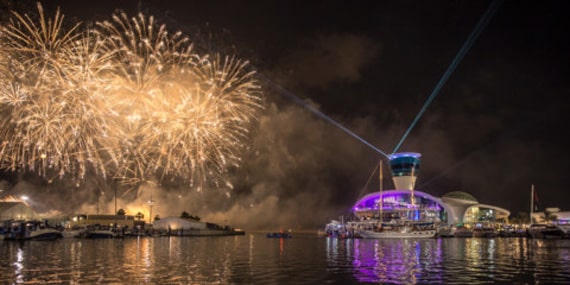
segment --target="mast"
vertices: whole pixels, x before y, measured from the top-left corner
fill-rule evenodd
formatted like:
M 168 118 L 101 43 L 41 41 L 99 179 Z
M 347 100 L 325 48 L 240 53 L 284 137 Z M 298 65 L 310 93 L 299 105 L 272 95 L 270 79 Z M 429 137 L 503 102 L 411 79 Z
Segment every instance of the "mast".
M 383 195 L 382 197 L 383 191 L 383 173 L 382 168 L 383 164 L 381 159 L 380 161 L 379 172 L 379 189 L 380 194 L 379 196 L 380 200 L 379 205 L 380 223 L 382 223 L 383 219 Z
M 415 186 L 414 172 L 415 168 L 415 164 L 412 165 L 411 173 L 411 177 L 412 181 L 411 182 L 412 186 L 411 193 L 411 199 L 412 207 L 415 208 L 414 190 Z
M 530 222 L 528 223 L 532 224 L 533 223 L 533 219 L 534 203 L 534 184 L 531 184 L 531 188 L 530 205 Z

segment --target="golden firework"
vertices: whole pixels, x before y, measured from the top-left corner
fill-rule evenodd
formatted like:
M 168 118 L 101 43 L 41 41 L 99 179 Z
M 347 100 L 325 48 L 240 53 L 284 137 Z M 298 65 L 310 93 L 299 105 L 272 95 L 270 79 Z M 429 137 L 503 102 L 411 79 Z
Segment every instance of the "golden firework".
M 189 39 L 180 32 L 170 33 L 151 16 L 140 15 L 130 18 L 124 13 L 115 13 L 110 21 L 96 22 L 95 29 L 81 31 L 80 22 L 64 32 L 62 15 L 58 10 L 53 19 L 45 19 L 42 7 L 38 5 L 40 17 L 36 22 L 30 16 L 14 13 L 11 21 L 3 30 L 0 40 L 2 66 L 0 70 L 0 110 L 5 118 L 0 126 L 0 156 L 2 168 L 30 170 L 45 176 L 50 171 L 56 171 L 61 178 L 68 174 L 75 178 L 82 178 L 89 167 L 104 176 L 111 173 L 125 183 L 135 185 L 151 180 L 181 179 L 190 183 L 213 181 L 229 185 L 223 177 L 229 166 L 240 166 L 240 154 L 253 120 L 262 106 L 260 86 L 247 62 L 228 56 L 202 56 L 195 52 Z

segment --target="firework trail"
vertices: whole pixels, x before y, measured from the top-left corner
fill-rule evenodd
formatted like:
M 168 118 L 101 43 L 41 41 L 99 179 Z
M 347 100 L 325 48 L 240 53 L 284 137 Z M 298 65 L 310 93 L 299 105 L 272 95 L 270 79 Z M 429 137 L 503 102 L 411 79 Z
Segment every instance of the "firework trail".
M 166 179 L 185 181 L 199 190 L 206 181 L 231 186 L 223 177 L 229 167 L 239 167 L 241 150 L 245 147 L 248 132 L 257 112 L 263 108 L 261 88 L 247 62 L 228 56 L 202 56 L 194 51 L 189 39 L 179 32 L 171 34 L 153 18 L 140 14 L 130 19 L 125 13 L 115 13 L 110 21 L 97 22 L 94 29 L 80 32 L 80 23 L 63 32 L 63 17 L 58 11 L 53 19 L 46 20 L 39 5 L 39 24 L 28 16 L 14 13 L 10 22 L 1 33 L 0 110 L 5 119 L 0 127 L 0 158 L 4 169 L 33 171 L 45 176 L 54 170 L 61 178 L 67 174 L 82 179 L 89 168 L 104 176 L 111 174 L 123 183 L 134 186 L 150 181 L 160 182 Z

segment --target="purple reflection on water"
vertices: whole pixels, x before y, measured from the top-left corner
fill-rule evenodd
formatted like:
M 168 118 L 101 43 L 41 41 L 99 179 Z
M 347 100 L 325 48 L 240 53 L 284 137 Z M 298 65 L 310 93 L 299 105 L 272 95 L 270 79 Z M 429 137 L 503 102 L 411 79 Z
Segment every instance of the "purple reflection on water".
M 443 262 L 441 246 L 441 240 L 389 239 L 371 240 L 366 239 L 362 240 L 355 240 L 353 265 L 355 269 L 355 276 L 359 282 L 380 282 L 404 284 L 422 283 L 427 276 L 423 276 L 429 272 L 429 282 L 440 283 L 443 279 L 443 272 L 440 267 Z

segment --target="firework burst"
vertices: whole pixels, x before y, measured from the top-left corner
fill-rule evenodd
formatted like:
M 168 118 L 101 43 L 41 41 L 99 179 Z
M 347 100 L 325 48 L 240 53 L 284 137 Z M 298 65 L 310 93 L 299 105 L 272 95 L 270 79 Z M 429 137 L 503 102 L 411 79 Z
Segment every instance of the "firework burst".
M 66 32 L 63 28 L 63 17 L 58 10 L 53 19 L 47 19 L 44 15 L 42 7 L 38 4 L 39 20 L 35 21 L 31 16 L 14 13 L 9 24 L 2 31 L 1 50 L 4 55 L 0 100 L 4 117 L 0 126 L 2 163 L 3 168 L 34 171 L 43 176 L 55 174 L 62 177 L 67 173 L 82 179 L 87 167 L 94 167 L 102 171 L 108 156 L 104 151 L 110 143 L 105 136 L 105 117 L 101 115 L 103 105 L 100 98 L 92 90 L 95 82 L 93 73 L 108 66 L 104 57 L 93 57 L 90 49 L 95 47 L 88 36 L 77 32 L 79 24 L 73 26 Z
M 82 179 L 89 167 L 104 176 L 111 173 L 124 183 L 136 186 L 148 181 L 161 181 L 166 178 L 183 180 L 200 189 L 203 183 L 209 181 L 230 185 L 223 177 L 228 168 L 240 165 L 240 157 L 251 123 L 262 106 L 260 86 L 247 62 L 228 56 L 202 56 L 194 51 L 189 39 L 179 32 L 171 34 L 153 18 L 140 14 L 130 19 L 125 13 L 115 13 L 110 21 L 97 22 L 94 30 L 80 31 L 80 23 L 67 30 L 63 30 L 63 17 L 58 10 L 53 19 L 45 19 L 41 6 L 37 5 L 41 16 L 35 22 L 31 17 L 14 13 L 11 21 L 3 30 L 1 39 L 0 96 L 0 110 L 5 118 L 0 126 L 0 158 L 4 169 L 33 171 L 45 176 L 50 171 L 55 171 L 61 178 L 68 174 Z

